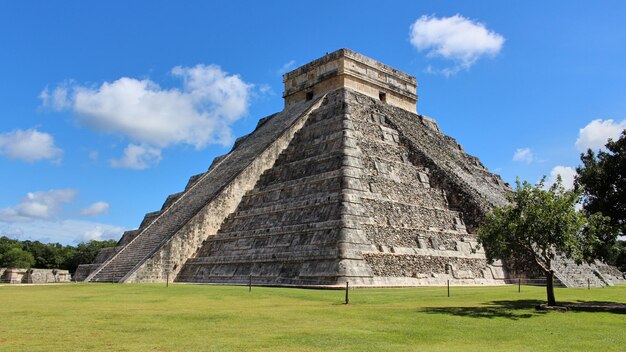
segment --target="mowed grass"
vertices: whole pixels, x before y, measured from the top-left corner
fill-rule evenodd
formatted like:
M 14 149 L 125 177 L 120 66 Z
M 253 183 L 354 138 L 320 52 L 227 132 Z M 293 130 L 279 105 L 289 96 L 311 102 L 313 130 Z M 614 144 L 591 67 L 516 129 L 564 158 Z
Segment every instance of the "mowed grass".
M 626 314 L 606 312 L 548 312 L 535 310 L 533 306 L 545 300 L 544 288 L 523 286 L 520 294 L 516 286 L 490 287 L 451 287 L 451 297 L 447 297 L 446 288 L 360 289 L 350 291 L 350 305 L 343 304 L 344 291 L 253 287 L 250 294 L 247 287 L 191 285 L 113 284 L 69 284 L 41 286 L 0 287 L 1 314 L 0 319 L 0 351 L 419 351 L 626 351 Z M 573 302 L 584 301 L 626 302 L 626 286 L 602 289 L 556 289 L 557 300 Z

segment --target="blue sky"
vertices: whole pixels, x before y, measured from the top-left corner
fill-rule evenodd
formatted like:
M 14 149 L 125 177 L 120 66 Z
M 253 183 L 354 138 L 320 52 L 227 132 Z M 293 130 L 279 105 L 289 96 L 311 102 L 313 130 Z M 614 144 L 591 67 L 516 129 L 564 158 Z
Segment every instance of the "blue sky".
M 183 189 L 189 176 L 205 171 L 214 157 L 228 152 L 234 138 L 251 131 L 260 117 L 282 110 L 282 73 L 344 46 L 418 77 L 418 112 L 435 118 L 444 132 L 458 140 L 468 152 L 479 157 L 487 167 L 512 183 L 516 176 L 534 182 L 557 171 L 570 180 L 582 149 L 596 148 L 626 126 L 626 2 L 540 1 L 513 2 L 493 1 L 416 1 L 273 2 L 272 7 L 263 2 L 137 1 L 133 2 L 25 1 L 3 1 L 0 10 L 0 235 L 70 244 L 89 239 L 118 238 L 123 230 L 136 228 L 146 212 L 159 209 L 167 195 Z

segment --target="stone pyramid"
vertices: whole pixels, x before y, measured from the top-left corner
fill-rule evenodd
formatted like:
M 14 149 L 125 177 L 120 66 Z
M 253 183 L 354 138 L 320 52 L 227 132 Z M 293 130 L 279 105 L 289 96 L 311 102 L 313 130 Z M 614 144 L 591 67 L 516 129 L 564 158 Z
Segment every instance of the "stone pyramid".
M 475 227 L 491 206 L 505 204 L 508 187 L 500 177 L 489 172 L 476 157 L 467 154 L 455 140 L 441 133 L 434 119 L 416 114 L 416 78 L 347 49 L 339 49 L 284 75 L 285 110 L 261 119 L 253 132 L 237 140 L 231 152 L 215 159 L 207 172 L 191 177 L 185 191 L 169 196 L 160 210 L 146 215 L 138 230 L 127 231 L 115 248 L 103 250 L 93 264 L 79 266 L 74 279 L 97 282 L 163 282 L 167 280 L 200 283 L 258 284 L 333 287 L 348 282 L 362 286 L 406 286 L 450 284 L 491 285 L 504 283 L 505 273 L 501 266 L 487 265 L 484 253 L 476 245 Z

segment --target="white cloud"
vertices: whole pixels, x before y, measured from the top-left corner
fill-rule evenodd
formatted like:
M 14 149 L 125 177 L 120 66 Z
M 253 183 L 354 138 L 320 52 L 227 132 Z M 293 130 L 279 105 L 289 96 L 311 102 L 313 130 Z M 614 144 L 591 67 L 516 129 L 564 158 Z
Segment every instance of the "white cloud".
M 518 148 L 515 152 L 512 159 L 513 161 L 522 162 L 528 164 L 529 164 L 534 160 L 534 156 L 530 148 Z
M 60 189 L 54 190 L 35 192 L 30 192 L 14 207 L 0 209 L 0 221 L 7 222 L 25 222 L 37 219 L 48 219 L 60 214 L 64 204 L 71 203 L 79 191 L 72 189 Z
M 146 146 L 130 144 L 125 148 L 123 157 L 119 159 L 114 159 L 110 161 L 110 166 L 117 168 L 126 168 L 140 170 L 153 166 L 159 163 L 161 159 L 161 153 L 160 149 Z
M 501 50 L 505 40 L 503 36 L 486 28 L 484 24 L 468 19 L 458 14 L 453 16 L 439 18 L 432 16 L 422 16 L 410 26 L 410 43 L 420 51 L 427 51 L 427 57 L 440 57 L 455 62 L 455 67 L 438 70 L 428 66 L 427 72 L 451 75 L 461 70 L 470 68 L 480 57 L 497 55 Z
M 237 75 L 229 75 L 218 66 L 214 65 L 198 65 L 191 68 L 177 66 L 171 72 L 176 76 L 180 77 L 184 80 L 185 94 L 191 97 L 195 105 L 204 107 L 207 114 L 215 120 L 226 118 L 230 123 L 244 115 L 247 111 L 249 103 L 249 95 L 253 85 L 246 83 Z M 201 143 L 206 141 L 200 139 Z
M 77 243 L 94 239 L 96 240 L 119 239 L 125 228 L 103 223 L 67 219 L 58 221 L 48 220 L 37 220 L 26 223 L 17 223 L 9 224 L 0 222 L 0 236 L 6 236 L 23 240 L 36 240 L 44 242 L 57 242 L 65 244 Z
M 47 133 L 37 131 L 36 129 L 20 130 L 19 129 L 11 132 L 0 134 L 0 155 L 5 155 L 12 159 L 16 159 L 28 162 L 34 162 L 40 160 L 50 160 L 54 162 L 60 162 L 62 154 L 62 150 L 55 146 L 53 136 Z
M 290 60 L 281 66 L 276 72 L 277 74 L 281 75 L 290 71 L 295 67 L 296 63 L 296 61 L 294 60 Z
M 47 87 L 40 93 L 39 97 L 42 101 L 43 108 L 51 108 L 57 110 L 61 110 L 70 107 L 70 102 L 68 98 L 68 90 L 66 86 L 70 83 L 67 83 L 55 88 L 51 93 Z
M 106 202 L 100 201 L 95 203 L 94 203 L 88 207 L 83 209 L 79 212 L 80 215 L 87 216 L 95 216 L 108 212 L 110 205 Z
M 274 94 L 273 90 L 271 86 L 267 84 L 262 84 L 258 86 L 258 91 L 261 95 L 265 95 L 268 94 L 272 95 Z
M 160 160 L 160 149 L 179 144 L 188 144 L 200 149 L 210 144 L 228 145 L 233 139 L 230 124 L 244 116 L 248 111 L 253 85 L 243 81 L 240 76 L 228 74 L 215 65 L 198 65 L 193 67 L 174 67 L 171 72 L 173 76 L 182 80 L 182 87 L 165 89 L 149 79 L 139 79 L 123 77 L 111 82 L 104 82 L 98 87 L 89 87 L 71 83 L 58 86 L 51 93 L 47 88 L 40 95 L 43 106 L 59 110 L 69 109 L 74 112 L 78 123 L 95 131 L 124 136 L 134 143 L 127 147 L 123 158 L 111 164 L 117 167 L 128 167 L 140 169 L 153 165 Z M 130 154 L 139 152 L 139 148 L 143 148 L 143 157 L 136 156 L 134 164 Z M 152 161 L 147 163 L 145 157 Z
M 95 161 L 97 161 L 99 157 L 99 152 L 97 151 L 90 151 L 88 154 L 90 160 Z
M 89 223 L 84 223 L 76 222 L 78 237 L 73 241 L 78 242 L 87 242 L 93 240 L 99 240 L 97 241 L 113 239 L 118 240 L 121 236 L 121 234 L 125 231 L 123 227 L 112 226 L 107 224 Z M 84 229 L 79 228 L 84 226 Z
M 57 242 L 67 244 L 96 239 L 118 239 L 125 229 L 117 226 L 102 223 L 70 219 L 65 218 L 63 212 L 64 205 L 71 203 L 75 200 L 78 191 L 74 189 L 59 189 L 39 192 L 30 192 L 14 207 L 0 209 L 0 236 L 6 236 L 23 240 L 38 240 L 44 242 Z M 108 210 L 109 206 L 106 202 L 97 202 L 79 212 L 83 215 L 94 215 Z
M 592 121 L 583 128 L 579 130 L 579 135 L 575 145 L 579 151 L 584 152 L 588 149 L 602 149 L 610 138 L 615 140 L 618 139 L 621 133 L 626 127 L 626 118 L 620 122 L 616 122 L 611 119 L 604 120 L 600 119 L 597 119 Z
M 551 170 L 550 175 L 547 180 L 545 186 L 546 189 L 553 185 L 556 181 L 558 176 L 560 175 L 564 188 L 568 190 L 573 188 L 576 174 L 577 174 L 575 169 L 571 167 L 566 166 L 562 166 L 558 165 L 560 166 L 556 166 Z
M 0 236 L 4 236 L 15 239 L 19 239 L 21 240 L 24 236 L 24 232 L 22 229 L 18 228 L 10 227 L 0 222 Z

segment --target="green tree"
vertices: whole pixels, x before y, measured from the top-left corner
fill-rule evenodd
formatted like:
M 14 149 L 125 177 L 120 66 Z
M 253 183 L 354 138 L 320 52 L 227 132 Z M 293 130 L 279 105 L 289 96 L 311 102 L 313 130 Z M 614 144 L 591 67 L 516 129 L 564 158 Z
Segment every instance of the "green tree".
M 0 257 L 0 267 L 15 268 L 24 268 L 29 269 L 35 264 L 35 260 L 32 254 L 17 247 L 14 247 L 3 253 Z
M 5 236 L 1 236 L 3 237 L 0 237 L 0 256 L 1 256 L 7 251 L 13 248 L 22 246 L 18 240 L 11 239 Z
M 14 264 L 6 265 L 4 259 L 9 250 L 11 252 L 7 258 L 19 257 L 23 252 L 29 254 L 28 258 L 32 258 L 32 263 L 28 259 L 26 267 L 30 267 L 54 269 L 66 269 L 73 273 L 80 264 L 92 263 L 100 250 L 106 247 L 114 247 L 118 242 L 114 240 L 96 241 L 96 240 L 80 243 L 76 248 L 70 245 L 64 246 L 58 243 L 42 243 L 38 241 L 23 241 L 15 240 L 4 236 L 0 238 L 0 267 L 15 266 Z M 14 251 L 15 248 L 19 249 L 21 252 Z
M 616 243 L 618 236 L 626 234 L 626 129 L 617 141 L 609 140 L 606 146 L 606 151 L 601 150 L 596 154 L 590 148 L 585 154 L 581 154 L 582 165 L 577 168 L 576 187 L 582 191 L 583 198 L 583 209 L 588 216 L 599 212 L 610 218 L 611 228 L 607 228 L 605 232 L 599 234 L 600 241 L 594 250 L 597 256 L 612 264 L 617 264 L 616 261 L 623 249 Z
M 625 272 L 626 272 L 626 241 L 618 240 L 616 245 L 617 247 L 617 254 L 616 256 L 614 265 L 617 266 L 620 271 Z
M 545 176 L 536 186 L 516 180 L 516 190 L 509 195 L 510 204 L 495 208 L 487 215 L 484 224 L 478 228 L 479 241 L 486 251 L 487 258 L 491 262 L 495 259 L 508 259 L 513 258 L 534 261 L 542 270 L 546 277 L 547 300 L 549 305 L 556 305 L 553 284 L 554 275 L 553 262 L 557 255 L 563 255 L 574 260 L 578 263 L 591 259 L 591 252 L 587 249 L 596 243 L 595 229 L 601 228 L 606 219 L 600 215 L 594 215 L 588 223 L 583 214 L 575 209 L 580 194 L 573 190 L 565 190 L 560 178 L 548 189 L 544 189 Z
M 93 240 L 88 242 L 83 242 L 78 245 L 73 253 L 73 255 L 68 261 L 65 268 L 73 273 L 80 264 L 88 264 L 93 262 L 96 256 L 97 256 L 101 249 L 108 247 L 113 247 L 117 245 L 117 241 L 113 240 L 100 241 Z
M 31 241 L 28 240 L 19 242 L 22 249 L 32 254 L 35 259 L 34 267 L 38 268 L 55 269 L 68 269 L 68 263 L 72 260 L 76 248 L 70 245 L 64 246 L 58 243 L 42 243 L 38 241 Z

